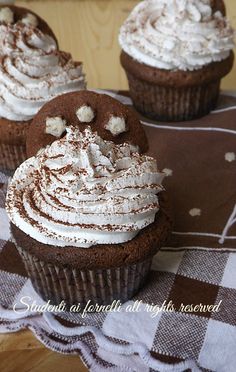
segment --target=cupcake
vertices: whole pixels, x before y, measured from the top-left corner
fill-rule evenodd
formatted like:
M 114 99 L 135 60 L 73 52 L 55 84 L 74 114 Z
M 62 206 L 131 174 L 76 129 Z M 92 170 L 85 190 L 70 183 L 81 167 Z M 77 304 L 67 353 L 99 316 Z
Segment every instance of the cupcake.
M 144 0 L 136 6 L 121 28 L 119 36 L 119 41 L 122 49 L 121 56 L 121 63 L 126 72 L 129 84 L 131 98 L 138 111 L 149 118 L 166 121 L 178 121 L 194 119 L 206 115 L 216 106 L 219 94 L 221 79 L 232 70 L 234 58 L 233 50 L 234 44 L 234 31 L 225 17 L 223 1 L 197 0 Z
M 52 98 L 60 94 L 85 88 L 86 85 L 81 63 L 73 61 L 70 54 L 58 50 L 57 42 L 52 32 L 48 26 L 41 18 L 25 9 L 12 6 L 0 8 L 0 168 L 5 169 L 13 170 L 26 159 L 26 133 L 32 119 L 43 105 Z
M 88 303 L 102 305 L 109 304 L 116 300 L 123 302 L 131 298 L 144 284 L 154 255 L 166 240 L 170 230 L 171 222 L 167 198 L 162 185 L 164 174 L 158 171 L 156 161 L 151 157 L 139 154 L 131 143 L 116 143 L 103 139 L 92 127 L 102 116 L 102 111 L 107 109 L 106 105 L 98 107 L 95 122 L 84 125 L 84 130 L 74 126 L 67 126 L 65 136 L 55 141 L 24 162 L 16 171 L 9 186 L 6 201 L 6 210 L 11 221 L 12 236 L 34 287 L 44 300 L 58 305 L 63 299 L 68 307 L 80 303 L 81 309 Z M 116 112 L 117 118 L 120 112 Z

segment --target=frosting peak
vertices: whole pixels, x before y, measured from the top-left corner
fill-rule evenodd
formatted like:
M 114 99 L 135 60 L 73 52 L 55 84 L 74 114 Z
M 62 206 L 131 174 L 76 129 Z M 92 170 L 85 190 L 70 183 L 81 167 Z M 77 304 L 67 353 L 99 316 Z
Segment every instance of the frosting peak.
M 5 56 L 17 56 L 26 55 L 37 56 L 42 55 L 45 53 L 50 53 L 57 50 L 57 45 L 55 40 L 50 36 L 44 33 L 37 28 L 29 24 L 25 24 L 21 22 L 18 22 L 14 24 L 0 24 L 0 55 Z
M 9 187 L 7 196 L 6 207 L 11 221 L 28 235 L 42 243 L 63 246 L 71 245 L 86 248 L 96 244 L 117 244 L 130 240 L 136 236 L 139 230 L 152 223 L 159 208 L 157 194 L 164 189 L 161 185 L 165 173 L 158 172 L 155 159 L 134 152 L 131 145 L 127 144 L 117 145 L 112 142 L 104 140 L 89 128 L 82 132 L 69 126 L 65 137 L 54 142 L 35 157 L 29 159 L 18 168 Z
M 86 84 L 82 70 L 82 64 L 73 61 L 69 53 L 62 52 L 57 49 L 56 41 L 51 37 L 30 24 L 25 24 L 20 22 L 13 24 L 0 24 L 0 31 L 0 116 L 10 120 L 23 121 L 32 119 L 42 106 L 51 99 L 60 94 L 85 88 Z
M 120 45 L 125 52 L 135 59 L 142 63 L 158 68 L 170 70 L 194 70 L 215 61 L 220 61 L 227 58 L 234 47 L 234 32 L 226 18 L 219 11 L 214 13 L 210 5 L 210 0 L 144 0 L 136 6 L 121 28 L 119 38 Z

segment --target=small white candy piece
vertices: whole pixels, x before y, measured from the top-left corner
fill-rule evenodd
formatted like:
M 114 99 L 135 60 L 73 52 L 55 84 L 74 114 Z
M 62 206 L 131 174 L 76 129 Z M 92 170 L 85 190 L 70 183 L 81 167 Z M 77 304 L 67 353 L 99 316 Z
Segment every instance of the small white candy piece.
M 229 162 L 232 162 L 236 160 L 236 154 L 233 152 L 227 152 L 225 155 L 225 160 Z
M 50 134 L 58 138 L 59 138 L 66 129 L 66 120 L 65 120 L 60 117 L 48 117 L 46 120 L 46 133 L 49 134 Z
M 167 177 L 170 176 L 174 175 L 173 174 L 173 171 L 172 170 L 168 168 L 165 168 L 161 171 L 164 172 Z
M 197 208 L 194 208 L 190 210 L 189 213 L 192 217 L 200 216 L 201 214 L 201 209 Z
M 76 112 L 76 114 L 80 122 L 85 123 L 89 123 L 94 119 L 95 115 L 93 110 L 90 106 L 86 105 L 82 105 Z
M 118 135 L 126 131 L 126 126 L 125 119 L 122 117 L 115 116 L 111 116 L 107 124 L 105 125 L 105 129 L 109 130 L 113 135 L 114 136 Z
M 13 23 L 14 21 L 14 15 L 11 9 L 7 7 L 5 7 L 0 10 L 0 22 Z
M 38 25 L 38 20 L 36 16 L 30 13 L 26 13 L 28 14 L 20 21 L 26 25 L 28 25 L 32 26 L 36 28 Z

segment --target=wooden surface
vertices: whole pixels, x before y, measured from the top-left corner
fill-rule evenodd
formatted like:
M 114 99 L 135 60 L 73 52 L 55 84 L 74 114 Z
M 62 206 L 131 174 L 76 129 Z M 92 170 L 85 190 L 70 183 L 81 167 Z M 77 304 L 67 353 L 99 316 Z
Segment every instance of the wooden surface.
M 117 40 L 117 36 L 120 25 L 133 7 L 139 1 L 133 0 L 77 0 L 72 1 L 54 0 L 52 1 L 43 0 L 39 1 L 18 1 L 17 4 L 30 8 L 46 19 L 57 35 L 61 49 L 71 52 L 74 58 L 84 62 L 84 68 L 86 72 L 89 87 L 98 88 L 104 88 L 123 89 L 127 88 L 127 84 L 125 76 L 119 64 L 119 55 L 120 51 Z M 56 371 L 65 372 L 83 372 L 88 370 L 83 365 L 78 356 L 66 356 L 55 353 L 48 350 L 34 338 L 29 331 L 25 331 L 16 334 L 4 335 L 0 335 L 0 372 L 52 372 Z M 224 79 L 222 86 L 225 89 L 236 89 L 236 64 L 233 70 L 229 76 Z M 236 28 L 236 0 L 225 0 L 229 17 Z

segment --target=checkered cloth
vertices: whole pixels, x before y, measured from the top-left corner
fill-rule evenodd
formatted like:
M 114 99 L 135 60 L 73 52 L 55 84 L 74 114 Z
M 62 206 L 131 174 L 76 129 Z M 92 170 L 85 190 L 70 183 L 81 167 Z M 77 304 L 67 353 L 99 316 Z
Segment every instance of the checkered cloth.
M 59 314 L 30 312 L 19 302 L 22 297 L 27 296 L 38 304 L 43 303 L 32 287 L 30 281 L 27 277 L 20 258 L 10 238 L 9 223 L 4 208 L 4 200 L 9 176 L 0 172 L 0 320 L 0 332 L 12 332 L 29 328 L 43 344 L 55 351 L 71 354 L 79 354 L 91 371 L 164 371 L 207 370 L 221 372 L 235 372 L 236 358 L 236 259 L 234 236 L 227 233 L 231 247 L 207 245 L 211 240 L 203 243 L 204 247 L 198 247 L 199 235 L 196 236 L 197 243 L 191 242 L 191 249 L 181 240 L 182 245 L 163 248 L 154 258 L 153 266 L 146 285 L 137 296 L 123 306 L 120 312 L 89 314 L 84 318 L 79 314 L 63 313 Z M 187 306 L 201 305 L 219 305 L 218 312 L 193 310 Z M 162 307 L 162 311 L 147 312 L 147 304 Z M 142 301 L 137 311 L 129 311 L 138 300 Z M 235 202 L 235 188 L 231 194 L 231 201 Z M 215 117 L 225 115 L 225 111 L 220 111 Z M 13 305 L 17 305 L 18 313 L 12 310 Z M 234 223 L 234 215 L 230 221 L 232 227 Z M 230 211 L 228 198 L 225 203 Z M 194 216 L 189 215 L 190 225 Z M 216 230 L 213 235 L 217 235 L 209 238 L 218 238 Z M 226 178 L 222 178 L 222 189 Z M 233 159 L 229 166 L 235 166 Z M 215 125 L 222 127 L 222 122 L 219 126 L 216 119 Z M 236 101 L 231 97 L 231 104 Z M 171 163 L 170 170 L 175 168 Z M 197 214 L 198 221 L 202 218 Z M 185 239 L 190 239 L 188 233 Z M 169 304 L 169 309 L 163 307 Z M 150 151 L 157 151 L 153 147 Z M 127 98 L 122 98 L 126 103 Z

